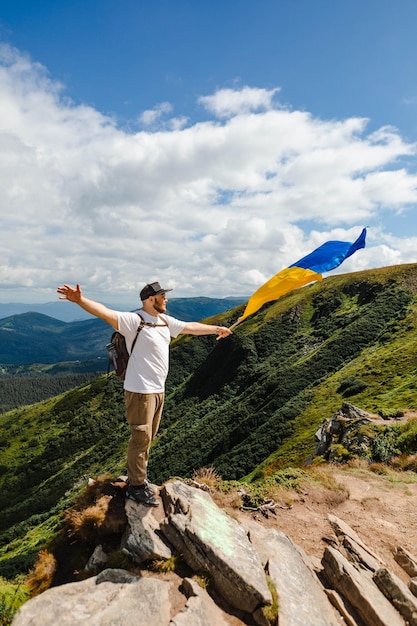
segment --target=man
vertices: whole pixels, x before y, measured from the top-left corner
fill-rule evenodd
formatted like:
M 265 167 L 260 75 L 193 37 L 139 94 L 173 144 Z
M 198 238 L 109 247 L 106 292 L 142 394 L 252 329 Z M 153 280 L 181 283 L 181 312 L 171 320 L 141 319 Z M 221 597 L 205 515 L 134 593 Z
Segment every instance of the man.
M 203 335 L 214 334 L 221 338 L 226 337 L 232 333 L 227 327 L 205 324 L 197 322 L 183 322 L 165 314 L 167 301 L 166 293 L 172 289 L 163 289 L 158 281 L 146 285 L 139 294 L 143 305 L 140 314 L 147 324 L 140 331 L 129 361 L 124 383 L 126 412 L 126 418 L 130 428 L 130 437 L 127 456 L 128 485 L 126 493 L 127 497 L 148 506 L 157 506 L 158 502 L 155 498 L 155 492 L 147 478 L 147 468 L 150 446 L 158 430 L 161 418 L 164 400 L 165 383 L 168 372 L 169 350 L 170 340 L 180 334 Z M 103 320 L 124 335 L 129 353 L 141 319 L 135 312 L 121 312 L 113 310 L 98 302 L 88 299 L 83 295 L 79 284 L 74 288 L 67 284 L 57 288 L 61 299 L 76 303 L 87 312 Z

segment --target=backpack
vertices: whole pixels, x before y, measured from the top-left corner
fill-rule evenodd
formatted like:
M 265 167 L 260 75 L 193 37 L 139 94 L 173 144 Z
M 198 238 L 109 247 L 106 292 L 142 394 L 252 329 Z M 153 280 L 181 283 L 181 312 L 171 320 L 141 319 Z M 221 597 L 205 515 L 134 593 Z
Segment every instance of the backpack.
M 109 360 L 107 373 L 109 374 L 111 366 L 113 367 L 116 375 L 124 381 L 129 359 L 137 340 L 140 332 L 144 326 L 156 327 L 159 326 L 168 326 L 166 321 L 162 324 L 153 323 L 149 322 L 145 322 L 141 315 L 137 313 L 140 319 L 141 320 L 137 329 L 135 337 L 132 343 L 130 355 L 127 349 L 125 338 L 119 331 L 113 331 L 110 342 L 105 346 L 108 353 Z

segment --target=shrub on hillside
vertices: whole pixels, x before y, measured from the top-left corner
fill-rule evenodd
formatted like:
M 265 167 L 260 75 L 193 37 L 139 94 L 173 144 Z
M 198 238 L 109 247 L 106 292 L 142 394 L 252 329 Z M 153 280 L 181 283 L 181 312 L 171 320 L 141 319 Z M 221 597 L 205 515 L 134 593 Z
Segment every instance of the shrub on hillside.
M 373 462 L 388 463 L 395 456 L 399 454 L 398 446 L 398 432 L 391 428 L 386 428 L 385 430 L 375 436 L 371 442 L 371 452 Z
M 345 397 L 349 397 L 357 394 L 365 390 L 367 386 L 365 382 L 355 376 L 349 376 L 342 380 L 339 386 L 336 391 L 341 394 Z

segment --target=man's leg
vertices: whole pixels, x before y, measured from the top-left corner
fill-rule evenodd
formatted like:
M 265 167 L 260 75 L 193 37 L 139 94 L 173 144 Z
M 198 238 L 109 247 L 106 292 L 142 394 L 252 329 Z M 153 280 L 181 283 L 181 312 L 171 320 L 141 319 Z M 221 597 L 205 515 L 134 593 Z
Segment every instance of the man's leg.
M 147 487 L 146 479 L 150 445 L 157 431 L 160 422 L 163 406 L 164 394 L 142 394 L 126 391 L 125 396 L 127 421 L 129 425 L 131 434 L 128 446 L 127 462 L 129 485 L 128 496 L 138 496 L 132 498 L 152 506 L 158 505 Z

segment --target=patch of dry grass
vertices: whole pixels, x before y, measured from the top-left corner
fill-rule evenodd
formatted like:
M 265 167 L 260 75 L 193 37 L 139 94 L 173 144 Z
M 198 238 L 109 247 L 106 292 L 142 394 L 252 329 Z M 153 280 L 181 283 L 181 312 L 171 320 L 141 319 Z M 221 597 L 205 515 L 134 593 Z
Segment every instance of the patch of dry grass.
M 334 469 L 331 465 L 329 466 L 322 466 L 312 467 L 308 469 L 307 473 L 314 482 L 319 483 L 323 487 L 331 491 L 346 491 L 346 487 L 336 480 L 334 473 Z
M 150 569 L 155 572 L 159 573 L 176 572 L 178 565 L 178 557 L 173 554 L 170 558 L 166 559 L 159 559 L 153 560 L 150 565 Z
M 124 490 L 122 485 L 104 476 L 91 482 L 78 498 L 73 507 L 64 513 L 65 529 L 68 537 L 76 537 L 80 541 L 88 542 L 97 535 L 107 535 L 118 534 L 124 531 L 127 520 L 124 508 Z
M 53 554 L 45 549 L 40 552 L 37 560 L 33 568 L 29 574 L 26 583 L 32 596 L 38 595 L 49 588 L 52 582 L 56 569 L 57 563 Z
M 69 536 L 76 536 L 82 540 L 87 540 L 91 536 L 91 532 L 100 527 L 104 522 L 106 518 L 109 506 L 109 502 L 112 500 L 111 496 L 102 495 L 95 503 L 81 510 L 75 509 L 71 509 L 65 512 L 64 516 L 67 526 L 67 531 Z
M 222 479 L 217 472 L 213 466 L 208 467 L 204 467 L 194 471 L 193 476 L 193 480 L 200 483 L 207 485 L 211 490 L 216 490 L 220 488 L 222 481 Z
M 396 469 L 396 470 L 409 471 L 417 472 L 417 454 L 410 455 L 401 455 L 393 458 L 391 462 L 392 467 Z

